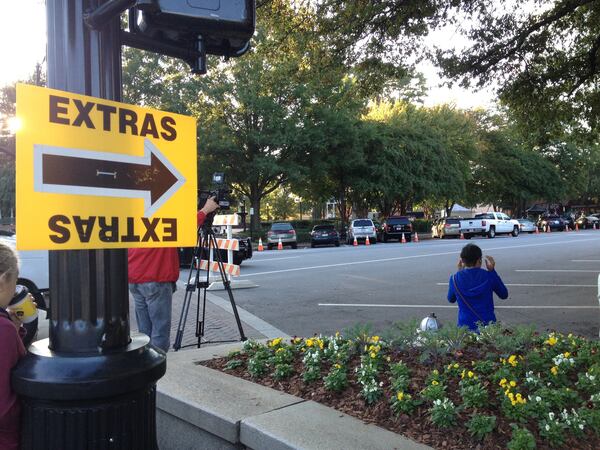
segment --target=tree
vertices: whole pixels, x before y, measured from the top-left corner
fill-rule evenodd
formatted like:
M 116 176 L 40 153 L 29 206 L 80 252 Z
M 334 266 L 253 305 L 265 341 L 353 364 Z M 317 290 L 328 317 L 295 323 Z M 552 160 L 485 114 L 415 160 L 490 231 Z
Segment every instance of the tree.
M 600 118 L 600 91 L 598 85 L 600 66 L 600 3 L 592 0 L 554 0 L 550 2 L 538 0 L 531 1 L 525 9 L 522 3 L 503 3 L 500 9 L 493 0 L 462 1 L 458 11 L 470 16 L 471 20 L 454 19 L 455 26 L 470 40 L 470 45 L 465 49 L 438 51 L 438 60 L 446 75 L 455 79 L 465 86 L 475 84 L 480 86 L 494 82 L 499 85 L 500 98 L 518 114 L 520 119 L 534 128 L 560 127 L 565 121 L 571 124 L 581 122 L 597 132 Z

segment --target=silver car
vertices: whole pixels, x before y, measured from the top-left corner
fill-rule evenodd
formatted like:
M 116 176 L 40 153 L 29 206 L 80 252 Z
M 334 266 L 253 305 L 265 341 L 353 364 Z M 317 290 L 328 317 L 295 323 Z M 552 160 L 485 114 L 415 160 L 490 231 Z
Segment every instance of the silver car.
M 359 241 L 366 241 L 367 236 L 371 245 L 377 243 L 377 233 L 375 225 L 371 219 L 356 219 L 351 222 L 348 230 L 347 237 L 347 244 L 352 244 L 355 237 Z
M 275 247 L 277 247 L 280 240 L 283 246 L 290 246 L 294 249 L 298 248 L 297 247 L 297 239 L 296 232 L 291 224 L 286 222 L 280 223 L 273 223 L 270 230 L 267 234 L 267 246 L 269 250 Z
M 536 231 L 537 225 L 532 221 L 528 219 L 518 219 L 521 234 L 522 233 L 533 233 Z

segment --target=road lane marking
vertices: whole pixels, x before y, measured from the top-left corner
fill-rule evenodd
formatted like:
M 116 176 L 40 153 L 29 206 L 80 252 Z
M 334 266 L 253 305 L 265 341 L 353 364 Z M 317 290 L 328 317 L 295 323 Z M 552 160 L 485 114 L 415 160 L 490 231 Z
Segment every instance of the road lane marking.
M 239 277 L 250 277 L 280 273 L 313 270 L 336 267 L 340 267 L 356 265 L 369 264 L 381 262 L 397 261 L 411 259 L 439 256 L 456 255 L 457 251 L 452 251 L 448 252 L 431 253 L 416 255 L 411 255 L 398 257 L 377 259 L 342 263 L 319 265 L 270 271 L 243 274 Z M 482 250 L 488 251 L 520 249 L 531 247 L 547 246 L 548 245 L 573 244 L 573 241 L 554 241 L 544 243 L 499 247 L 485 248 Z M 598 241 L 600 238 L 593 238 L 583 241 L 579 241 L 576 243 L 583 243 L 589 241 Z
M 515 269 L 515 272 L 559 272 L 580 273 L 600 273 L 600 270 L 590 270 L 568 269 Z
M 599 286 L 595 284 L 593 285 L 582 285 L 560 284 L 521 284 L 517 283 L 513 284 L 506 284 L 505 282 L 505 286 L 510 287 L 580 287 L 595 288 Z M 448 286 L 449 283 L 435 283 L 439 286 Z
M 571 262 L 600 262 L 600 260 L 571 260 Z
M 365 304 L 339 303 L 319 303 L 318 306 L 329 307 L 363 307 L 386 308 L 428 308 L 451 309 L 456 309 L 457 305 L 433 305 L 429 304 L 425 305 L 410 305 L 404 304 L 400 305 L 396 304 Z M 494 309 L 599 309 L 600 305 L 590 306 L 566 305 L 513 305 L 509 306 L 505 305 L 495 305 Z
M 248 263 L 256 262 L 269 261 L 275 261 L 289 259 L 293 259 L 302 258 L 299 256 L 291 256 L 292 257 L 266 258 L 264 259 L 260 258 L 251 260 L 253 261 L 248 261 Z

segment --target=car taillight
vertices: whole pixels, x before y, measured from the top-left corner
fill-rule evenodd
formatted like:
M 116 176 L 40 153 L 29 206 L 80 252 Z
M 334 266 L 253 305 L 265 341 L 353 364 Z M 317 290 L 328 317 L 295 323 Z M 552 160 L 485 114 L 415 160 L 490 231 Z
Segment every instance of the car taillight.
M 272 231 L 268 231 L 267 236 L 269 237 L 273 235 L 275 233 Z
M 373 232 L 376 233 L 376 227 L 373 227 Z
M 295 229 L 294 231 L 293 229 L 289 231 L 291 235 L 292 233 L 293 235 L 296 234 Z
M 447 223 L 443 226 L 446 228 L 449 228 L 451 225 Z
M 482 220 L 481 224 L 482 222 L 482 226 L 486 226 L 486 221 L 484 220 Z

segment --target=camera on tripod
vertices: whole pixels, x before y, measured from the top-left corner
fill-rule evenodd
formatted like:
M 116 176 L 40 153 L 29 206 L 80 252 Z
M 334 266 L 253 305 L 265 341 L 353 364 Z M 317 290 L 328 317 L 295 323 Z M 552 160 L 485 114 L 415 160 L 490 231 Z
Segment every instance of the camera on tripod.
M 198 196 L 198 209 L 201 209 L 209 198 L 215 197 L 215 201 L 219 206 L 221 210 L 230 210 L 230 193 L 231 191 L 229 187 L 225 185 L 225 180 L 223 172 L 216 172 L 213 174 L 212 181 L 213 185 L 211 190 L 199 191 Z

